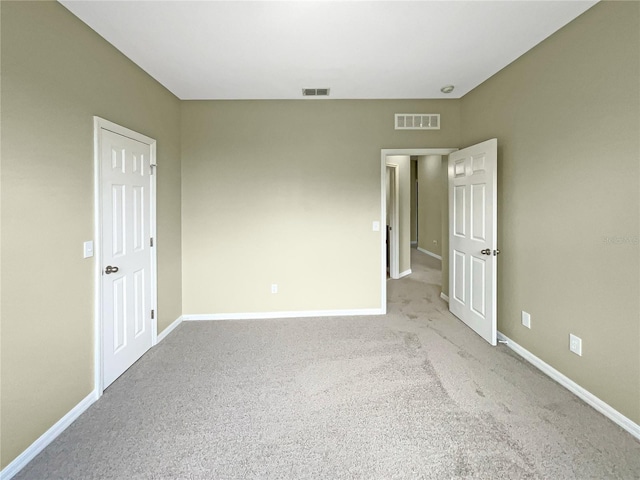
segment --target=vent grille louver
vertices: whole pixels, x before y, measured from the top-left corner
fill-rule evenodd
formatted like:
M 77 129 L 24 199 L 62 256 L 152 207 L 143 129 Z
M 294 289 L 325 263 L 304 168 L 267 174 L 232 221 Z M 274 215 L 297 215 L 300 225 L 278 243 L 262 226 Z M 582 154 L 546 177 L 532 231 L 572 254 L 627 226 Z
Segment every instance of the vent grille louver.
M 395 130 L 440 130 L 440 114 L 395 114 Z
M 330 92 L 330 88 L 306 88 L 302 89 L 303 96 L 329 96 Z

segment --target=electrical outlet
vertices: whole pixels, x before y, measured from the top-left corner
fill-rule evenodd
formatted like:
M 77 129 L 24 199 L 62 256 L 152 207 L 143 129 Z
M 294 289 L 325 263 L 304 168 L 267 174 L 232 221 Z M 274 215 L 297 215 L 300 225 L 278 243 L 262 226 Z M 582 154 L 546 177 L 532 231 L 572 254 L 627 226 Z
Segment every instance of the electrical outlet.
M 436 245 L 438 245 L 438 241 L 437 240 L 433 240 L 433 244 Z
M 576 336 L 572 334 L 570 334 L 569 343 L 569 347 L 570 351 L 580 356 L 582 356 L 582 342 L 581 338 Z
M 272 284 L 271 287 L 271 293 L 273 294 L 277 294 L 278 292 L 278 284 Z
M 531 329 L 531 315 L 528 313 L 524 311 L 522 311 L 521 314 L 521 319 L 522 325 L 530 329 Z

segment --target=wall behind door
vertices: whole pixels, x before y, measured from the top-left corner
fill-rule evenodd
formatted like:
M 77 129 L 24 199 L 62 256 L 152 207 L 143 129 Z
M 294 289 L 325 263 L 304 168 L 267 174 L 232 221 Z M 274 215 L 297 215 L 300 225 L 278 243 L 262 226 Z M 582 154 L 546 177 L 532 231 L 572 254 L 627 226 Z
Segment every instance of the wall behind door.
M 381 219 L 380 151 L 384 148 L 444 148 L 459 144 L 458 102 L 449 100 L 383 100 L 321 101 L 291 100 L 287 101 L 185 101 L 182 108 L 183 148 L 183 244 L 184 314 L 197 314 L 379 308 L 381 303 L 380 233 L 371 231 L 372 221 Z M 441 111 L 442 130 L 422 131 L 393 130 L 394 113 Z M 269 293 L 272 282 L 281 285 L 278 295 Z
M 448 297 L 449 293 L 449 209 L 448 186 L 448 156 L 442 156 L 441 169 L 441 175 L 440 182 L 442 194 L 441 199 L 441 253 L 442 261 L 441 292 Z
M 428 155 L 418 157 L 418 173 L 419 193 L 418 200 L 419 204 L 418 239 L 418 247 L 439 256 L 441 255 L 442 233 L 442 198 L 444 194 L 441 179 L 441 169 L 442 155 Z

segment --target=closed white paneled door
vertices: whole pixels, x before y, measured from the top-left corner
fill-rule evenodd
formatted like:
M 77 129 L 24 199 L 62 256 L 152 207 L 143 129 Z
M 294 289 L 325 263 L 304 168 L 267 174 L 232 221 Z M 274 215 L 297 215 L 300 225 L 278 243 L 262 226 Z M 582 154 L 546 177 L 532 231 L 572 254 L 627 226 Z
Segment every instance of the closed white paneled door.
M 497 212 L 497 139 L 493 139 L 449 154 L 448 170 L 449 196 L 449 251 L 450 265 L 449 288 L 449 310 L 493 346 L 497 343 L 496 291 L 497 287 Z
M 152 146 L 105 129 L 100 129 L 101 155 L 100 159 L 101 189 L 101 268 L 102 348 L 103 388 L 107 387 L 147 351 L 153 343 L 152 319 L 153 315 L 152 294 L 151 178 Z

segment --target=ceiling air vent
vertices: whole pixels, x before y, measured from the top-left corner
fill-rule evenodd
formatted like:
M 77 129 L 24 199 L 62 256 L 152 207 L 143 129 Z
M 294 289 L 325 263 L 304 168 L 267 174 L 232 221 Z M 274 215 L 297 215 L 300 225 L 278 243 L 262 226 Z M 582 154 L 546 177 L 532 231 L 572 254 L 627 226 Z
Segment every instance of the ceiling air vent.
M 440 130 L 440 114 L 395 114 L 395 129 L 423 130 Z
M 329 96 L 330 90 L 329 88 L 306 88 L 302 90 L 303 94 L 303 96 Z

